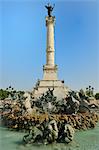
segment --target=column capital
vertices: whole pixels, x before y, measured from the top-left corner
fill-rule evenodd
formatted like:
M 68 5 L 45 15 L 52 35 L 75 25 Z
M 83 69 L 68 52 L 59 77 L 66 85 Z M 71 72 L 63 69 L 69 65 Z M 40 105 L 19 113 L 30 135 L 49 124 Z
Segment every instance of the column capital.
M 52 17 L 46 16 L 46 26 L 48 26 L 48 24 L 53 24 L 54 26 L 55 22 L 55 16 L 50 16 Z

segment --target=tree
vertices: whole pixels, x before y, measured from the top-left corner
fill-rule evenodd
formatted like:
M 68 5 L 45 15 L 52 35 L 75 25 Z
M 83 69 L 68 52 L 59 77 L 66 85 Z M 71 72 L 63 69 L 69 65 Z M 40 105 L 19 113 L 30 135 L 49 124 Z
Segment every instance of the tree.
M 96 100 L 99 100 L 99 93 L 96 93 L 95 96 Z
M 94 88 L 89 85 L 90 86 L 86 88 L 86 92 L 85 90 L 87 96 L 92 97 L 94 96 Z
M 3 100 L 8 97 L 9 93 L 8 91 L 1 89 L 0 90 L 0 99 Z

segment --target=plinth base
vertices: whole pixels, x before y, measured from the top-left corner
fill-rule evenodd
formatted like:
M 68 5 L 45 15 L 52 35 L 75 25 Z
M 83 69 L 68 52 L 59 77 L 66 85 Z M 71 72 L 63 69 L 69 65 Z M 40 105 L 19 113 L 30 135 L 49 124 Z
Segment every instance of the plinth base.
M 62 100 L 61 99 L 66 97 L 69 90 L 68 87 L 65 87 L 63 82 L 59 80 L 41 80 L 37 82 L 36 86 L 33 90 L 32 94 L 34 98 L 34 99 L 39 97 L 49 89 L 47 88 L 53 89 L 54 87 L 54 95 L 57 96 L 58 100 Z
M 57 65 L 53 66 L 45 65 L 43 67 L 43 71 L 44 77 L 43 75 L 43 80 L 58 80 L 57 77 L 57 69 L 58 71 Z

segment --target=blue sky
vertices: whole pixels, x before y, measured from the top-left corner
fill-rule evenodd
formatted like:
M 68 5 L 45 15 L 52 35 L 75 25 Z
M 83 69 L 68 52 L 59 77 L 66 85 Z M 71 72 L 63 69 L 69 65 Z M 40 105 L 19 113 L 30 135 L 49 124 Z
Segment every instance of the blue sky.
M 17 89 L 31 90 L 35 84 L 38 78 L 42 80 L 43 72 L 43 66 L 46 62 L 46 35 L 45 16 L 47 15 L 47 11 L 44 7 L 48 1 L 38 0 L 1 0 L 0 3 L 0 64 L 0 88 L 5 88 L 11 85 Z M 96 0 L 82 0 L 84 1 L 76 0 L 63 0 L 65 1 L 59 0 L 54 0 L 48 2 L 55 3 L 55 7 L 53 13 L 56 17 L 55 32 L 55 61 L 59 68 L 58 72 L 58 76 L 61 80 L 65 79 L 65 85 L 70 87 L 70 88 L 75 90 L 89 86 L 87 85 L 92 85 L 96 91 L 99 91 L 99 2 Z

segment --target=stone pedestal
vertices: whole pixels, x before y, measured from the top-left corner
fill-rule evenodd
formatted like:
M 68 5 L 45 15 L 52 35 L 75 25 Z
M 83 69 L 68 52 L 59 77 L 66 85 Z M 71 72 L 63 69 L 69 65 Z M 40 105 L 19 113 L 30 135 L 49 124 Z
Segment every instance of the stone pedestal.
M 57 65 L 53 66 L 52 66 L 47 65 L 43 66 L 43 80 L 57 80 L 58 79 L 57 76 L 57 69 L 58 71 Z
M 34 98 L 38 98 L 39 97 L 49 89 L 47 88 L 53 89 L 54 87 L 54 95 L 57 96 L 57 97 L 60 101 L 61 99 L 66 97 L 69 89 L 68 90 L 68 86 L 67 88 L 61 80 L 40 80 L 36 85 L 33 91 L 33 94 Z

